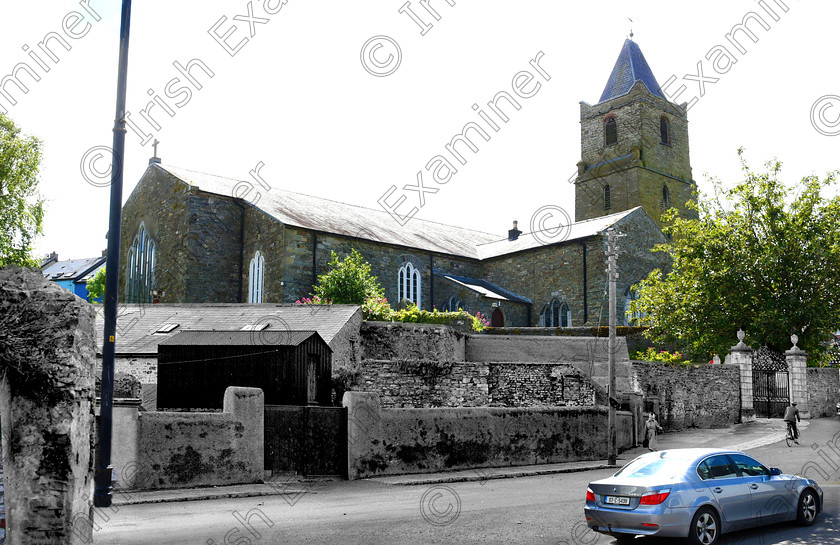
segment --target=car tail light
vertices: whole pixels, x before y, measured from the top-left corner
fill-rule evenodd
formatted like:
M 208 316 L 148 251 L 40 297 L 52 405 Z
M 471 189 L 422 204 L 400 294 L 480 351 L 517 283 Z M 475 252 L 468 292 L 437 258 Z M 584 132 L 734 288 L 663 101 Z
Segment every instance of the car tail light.
M 660 526 L 658 524 L 650 523 L 642 523 L 643 528 L 644 527 L 657 528 Z
M 669 495 L 670 490 L 664 490 L 664 491 L 649 493 L 642 495 L 640 499 L 640 505 L 657 505 L 663 503 Z
M 586 501 L 596 501 L 596 498 L 593 491 L 592 490 L 588 488 L 586 492 Z

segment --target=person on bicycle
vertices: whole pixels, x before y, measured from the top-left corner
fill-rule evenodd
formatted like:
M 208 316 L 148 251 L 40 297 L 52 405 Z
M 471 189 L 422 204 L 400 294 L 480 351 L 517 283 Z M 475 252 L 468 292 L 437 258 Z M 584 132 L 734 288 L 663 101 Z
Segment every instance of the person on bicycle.
M 797 421 L 800 421 L 799 411 L 797 407 L 797 403 L 795 402 L 788 407 L 787 407 L 784 415 L 784 419 L 793 430 L 794 441 L 798 444 L 798 440 L 799 436 L 797 425 Z

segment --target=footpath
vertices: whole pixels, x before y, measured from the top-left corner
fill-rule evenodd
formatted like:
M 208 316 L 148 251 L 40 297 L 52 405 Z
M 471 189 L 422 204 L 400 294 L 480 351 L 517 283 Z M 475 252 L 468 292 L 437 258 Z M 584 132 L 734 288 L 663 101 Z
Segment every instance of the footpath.
M 658 439 L 658 450 L 681 448 L 723 448 L 745 451 L 772 444 L 784 440 L 786 429 L 783 421 L 779 419 L 757 419 L 756 421 L 718 429 L 693 429 L 662 434 Z M 149 503 L 174 502 L 264 496 L 285 495 L 295 497 L 306 493 L 309 480 L 296 476 L 287 476 L 271 482 L 227 486 L 164 490 L 120 492 L 115 491 L 112 502 L 116 506 Z M 390 485 L 418 485 L 478 481 L 594 470 L 612 467 L 605 460 L 496 468 L 483 468 L 446 472 L 376 477 L 366 479 L 366 481 Z M 634 457 L 646 452 L 646 448 L 639 447 L 622 452 L 618 457 L 618 465 L 622 465 Z M 801 421 L 800 430 L 807 430 L 808 421 Z

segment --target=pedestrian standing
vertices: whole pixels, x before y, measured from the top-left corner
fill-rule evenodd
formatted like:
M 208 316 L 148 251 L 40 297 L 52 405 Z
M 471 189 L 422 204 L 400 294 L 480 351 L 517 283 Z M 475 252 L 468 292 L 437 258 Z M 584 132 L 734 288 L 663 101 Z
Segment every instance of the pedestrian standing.
M 657 434 L 663 432 L 662 428 L 657 422 L 655 414 L 651 412 L 645 425 L 646 431 L 645 430 L 649 451 L 656 451 L 657 439 Z

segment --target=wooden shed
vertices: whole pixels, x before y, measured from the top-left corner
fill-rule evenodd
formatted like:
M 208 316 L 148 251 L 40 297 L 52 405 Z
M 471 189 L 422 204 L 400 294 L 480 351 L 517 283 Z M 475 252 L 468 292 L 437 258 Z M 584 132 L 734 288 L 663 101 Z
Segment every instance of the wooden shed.
M 183 408 L 222 409 L 224 390 L 230 386 L 258 387 L 264 390 L 266 405 L 331 405 L 331 380 L 332 350 L 316 331 L 184 331 L 158 344 L 158 407 L 162 409 Z

